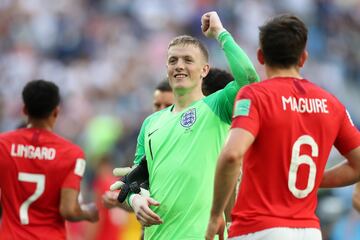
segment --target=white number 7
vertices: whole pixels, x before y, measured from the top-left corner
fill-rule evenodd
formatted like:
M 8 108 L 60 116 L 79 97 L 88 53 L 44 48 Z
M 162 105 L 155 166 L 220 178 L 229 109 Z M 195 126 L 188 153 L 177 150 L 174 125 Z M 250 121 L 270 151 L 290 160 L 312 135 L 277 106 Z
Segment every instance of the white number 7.
M 21 204 L 19 211 L 20 221 L 22 225 L 26 225 L 29 224 L 28 207 L 29 209 L 30 204 L 31 204 L 39 198 L 44 191 L 45 187 L 45 175 L 41 174 L 33 174 L 29 173 L 19 172 L 18 179 L 20 181 L 27 182 L 36 183 L 36 188 L 34 193 L 27 199 Z

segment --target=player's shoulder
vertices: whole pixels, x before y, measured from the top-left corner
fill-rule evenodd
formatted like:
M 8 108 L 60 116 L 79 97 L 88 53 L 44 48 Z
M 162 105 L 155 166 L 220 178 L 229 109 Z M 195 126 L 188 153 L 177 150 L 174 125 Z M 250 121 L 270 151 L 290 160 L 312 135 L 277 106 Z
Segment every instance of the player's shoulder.
M 9 131 L 0 133 L 0 139 L 5 139 L 10 138 L 16 135 L 16 132 L 19 130 L 11 130 L 13 131 Z
M 0 133 L 0 141 L 10 141 L 12 140 L 26 135 L 25 131 L 23 130 L 25 129 L 17 129 L 15 130 L 8 131 L 6 132 Z
M 267 90 L 267 91 L 271 91 L 275 89 L 278 89 L 279 85 L 281 85 L 285 82 L 276 78 L 274 79 L 266 79 L 259 82 L 252 83 L 245 86 L 242 88 L 246 91 L 250 91 L 257 92 L 255 91 L 261 92 Z
M 62 148 L 67 149 L 73 152 L 78 153 L 83 153 L 83 152 L 82 148 L 78 145 L 74 143 L 70 140 L 53 132 L 49 132 L 50 136 L 52 139 L 52 140 L 57 142 L 58 143 L 57 145 Z
M 239 90 L 237 98 L 238 97 L 241 95 L 243 96 L 244 95 L 246 96 L 257 95 L 267 89 L 266 84 L 263 83 L 265 82 L 256 82 L 244 86 Z M 258 94 L 255 94 L 256 93 Z
M 343 106 L 343 105 L 337 97 L 330 92 L 321 87 L 315 83 L 307 80 L 305 78 L 304 82 L 310 86 L 314 92 L 315 92 L 319 95 L 324 97 L 335 104 L 340 105 L 338 106 Z
M 151 121 L 156 119 L 160 117 L 163 114 L 169 111 L 171 111 L 171 109 L 172 109 L 174 105 L 172 105 L 168 107 L 158 111 L 151 114 L 147 117 L 145 118 L 144 123 L 147 122 L 151 122 Z

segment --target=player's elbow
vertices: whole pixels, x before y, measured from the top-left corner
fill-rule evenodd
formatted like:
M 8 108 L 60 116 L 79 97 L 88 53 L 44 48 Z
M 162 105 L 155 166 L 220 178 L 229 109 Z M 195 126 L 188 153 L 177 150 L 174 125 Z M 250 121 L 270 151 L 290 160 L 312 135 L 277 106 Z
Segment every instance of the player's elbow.
M 228 150 L 223 152 L 222 157 L 227 164 L 230 165 L 241 165 L 243 157 L 243 154 L 241 152 L 234 150 Z
M 63 218 L 68 221 L 78 221 L 79 216 L 81 212 L 81 211 L 80 207 L 75 205 L 76 204 L 62 204 L 60 207 L 60 213 Z

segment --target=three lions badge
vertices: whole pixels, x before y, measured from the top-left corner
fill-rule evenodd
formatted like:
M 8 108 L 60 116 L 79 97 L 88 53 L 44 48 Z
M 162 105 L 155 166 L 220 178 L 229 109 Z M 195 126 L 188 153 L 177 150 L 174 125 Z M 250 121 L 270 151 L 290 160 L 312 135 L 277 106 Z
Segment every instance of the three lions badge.
M 182 114 L 180 122 L 181 125 L 186 128 L 189 128 L 195 123 L 196 119 L 196 110 L 196 109 L 194 108 L 190 109 Z

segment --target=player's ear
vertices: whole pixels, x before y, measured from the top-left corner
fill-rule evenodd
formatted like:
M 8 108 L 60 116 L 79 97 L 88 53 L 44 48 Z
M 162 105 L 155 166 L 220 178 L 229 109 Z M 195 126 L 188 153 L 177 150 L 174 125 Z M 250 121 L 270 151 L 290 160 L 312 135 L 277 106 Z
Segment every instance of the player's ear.
M 205 78 L 209 72 L 210 68 L 209 64 L 205 64 L 203 67 L 201 74 L 201 78 Z
M 28 111 L 26 107 L 24 106 L 26 105 L 24 105 L 22 110 L 25 115 L 28 115 Z
M 263 52 L 259 47 L 257 50 L 257 58 L 260 64 L 263 65 L 264 65 L 265 61 L 264 63 L 264 56 Z
M 52 114 L 54 118 L 57 118 L 59 114 L 60 110 L 60 108 L 58 105 L 54 110 Z
M 308 54 L 307 50 L 304 50 L 301 55 L 300 58 L 299 65 L 298 63 L 299 67 L 303 67 L 305 63 L 308 58 Z

